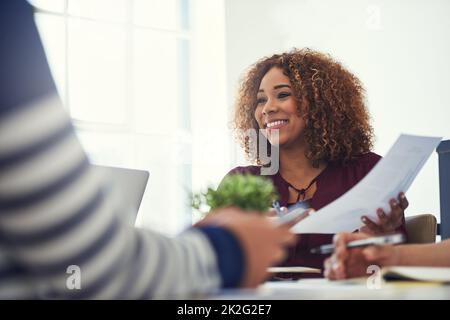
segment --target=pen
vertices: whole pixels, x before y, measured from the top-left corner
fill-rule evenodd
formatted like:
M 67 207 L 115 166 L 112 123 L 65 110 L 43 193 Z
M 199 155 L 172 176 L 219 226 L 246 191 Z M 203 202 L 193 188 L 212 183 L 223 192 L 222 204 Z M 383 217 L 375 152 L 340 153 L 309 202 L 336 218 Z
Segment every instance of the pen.
M 346 247 L 350 249 L 351 248 L 356 248 L 369 246 L 373 245 L 377 245 L 396 244 L 403 243 L 405 239 L 402 234 L 394 234 L 394 235 L 366 238 L 368 239 L 357 240 L 347 243 Z M 332 243 L 327 245 L 323 245 L 317 248 L 311 249 L 311 253 L 318 254 L 328 254 L 334 252 L 335 247 Z
M 272 204 L 272 207 L 276 210 L 277 216 L 281 217 L 282 215 L 283 217 L 283 211 L 282 213 L 280 205 L 278 201 L 274 201 Z

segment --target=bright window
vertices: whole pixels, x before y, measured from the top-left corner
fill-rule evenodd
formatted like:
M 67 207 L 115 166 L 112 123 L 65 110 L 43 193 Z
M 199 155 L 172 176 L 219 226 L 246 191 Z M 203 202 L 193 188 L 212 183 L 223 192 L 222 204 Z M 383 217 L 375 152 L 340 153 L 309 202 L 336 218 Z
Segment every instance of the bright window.
M 227 129 L 227 113 L 225 81 L 224 18 L 223 1 L 195 0 L 35 0 L 30 2 L 36 7 L 35 16 L 59 93 L 74 122 L 81 141 L 92 161 L 98 164 L 144 169 L 150 172 L 149 184 L 136 224 L 172 234 L 192 222 L 192 214 L 187 201 L 188 190 L 204 188 L 208 183 L 217 183 L 230 166 L 230 141 Z

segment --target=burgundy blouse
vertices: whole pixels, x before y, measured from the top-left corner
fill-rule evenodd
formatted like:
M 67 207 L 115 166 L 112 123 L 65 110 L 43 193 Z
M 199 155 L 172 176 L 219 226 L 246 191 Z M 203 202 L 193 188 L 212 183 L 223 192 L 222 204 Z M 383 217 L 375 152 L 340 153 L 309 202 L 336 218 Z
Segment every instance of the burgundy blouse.
M 382 158 L 378 155 L 371 152 L 359 156 L 355 159 L 344 164 L 334 163 L 328 163 L 327 167 L 321 172 L 316 181 L 316 191 L 311 199 L 308 200 L 309 205 L 316 210 L 320 209 L 338 198 L 349 190 L 361 180 L 375 165 Z M 334 234 L 302 234 L 297 236 L 297 243 L 289 251 L 288 257 L 282 266 L 302 266 L 323 269 L 323 262 L 328 257 L 327 255 L 311 254 L 309 249 L 325 244 L 331 243 Z M 280 197 L 279 202 L 281 206 L 287 206 L 288 197 L 289 195 L 288 184 L 279 173 L 266 177 L 271 179 Z M 237 167 L 230 171 L 227 175 L 240 174 L 245 173 L 255 175 L 260 175 L 260 166 L 247 166 L 245 167 Z M 319 274 L 295 274 L 279 274 L 278 276 L 284 278 L 296 278 L 317 277 Z M 405 233 L 404 222 L 398 231 Z

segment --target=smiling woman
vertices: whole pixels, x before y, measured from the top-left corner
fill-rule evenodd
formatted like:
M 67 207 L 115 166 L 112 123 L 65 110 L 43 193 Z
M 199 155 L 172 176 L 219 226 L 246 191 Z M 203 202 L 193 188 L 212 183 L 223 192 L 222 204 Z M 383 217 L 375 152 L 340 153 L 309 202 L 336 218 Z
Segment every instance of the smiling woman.
M 308 49 L 301 49 L 287 53 L 277 54 L 259 61 L 249 70 L 241 85 L 235 111 L 234 124 L 238 138 L 244 145 L 248 144 L 246 136 L 240 133 L 246 130 L 262 128 L 262 123 L 258 121 L 263 113 L 263 105 L 265 109 L 265 120 L 272 118 L 280 102 L 271 107 L 276 98 L 285 106 L 294 107 L 297 116 L 303 118 L 305 122 L 305 131 L 303 137 L 309 145 L 308 157 L 315 162 L 325 159 L 343 161 L 350 160 L 356 155 L 371 151 L 373 133 L 369 120 L 369 116 L 365 103 L 365 92 L 359 80 L 339 63 L 333 60 L 330 56 Z M 249 158 L 250 161 L 259 160 Z
M 234 123 L 236 135 L 244 148 L 248 159 L 257 165 L 238 167 L 230 171 L 228 175 L 243 173 L 258 175 L 263 174 L 261 168 L 268 164 L 261 161 L 264 155 L 249 151 L 251 145 L 259 146 L 260 142 L 276 146 L 279 152 L 279 171 L 269 177 L 274 184 L 280 197 L 279 201 L 282 206 L 295 206 L 310 207 L 317 210 L 338 198 L 360 181 L 378 162 L 380 156 L 371 152 L 373 134 L 368 111 L 365 102 L 365 93 L 362 85 L 356 77 L 328 55 L 308 49 L 300 49 L 262 59 L 252 66 L 243 79 L 236 104 Z M 285 265 L 298 265 L 317 268 L 322 268 L 324 257 L 311 254 L 309 249 L 332 241 L 333 234 L 303 234 L 298 239 L 296 247 L 291 250 Z M 400 205 L 391 205 L 391 214 L 379 213 L 380 221 L 370 221 L 367 217 L 363 217 L 364 232 L 380 234 L 398 231 L 404 233 L 404 208 Z M 262 135 L 246 135 L 249 129 L 261 130 Z M 297 277 L 300 275 L 284 274 L 280 277 Z M 251 141 L 255 137 L 264 141 Z

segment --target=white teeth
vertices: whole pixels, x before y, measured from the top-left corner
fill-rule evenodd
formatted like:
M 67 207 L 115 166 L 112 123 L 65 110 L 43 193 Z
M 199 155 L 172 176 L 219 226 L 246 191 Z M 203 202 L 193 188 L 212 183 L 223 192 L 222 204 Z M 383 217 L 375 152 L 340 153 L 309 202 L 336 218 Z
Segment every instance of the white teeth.
M 267 127 L 269 128 L 279 125 L 283 125 L 281 124 L 287 123 L 287 120 L 277 120 L 279 121 L 275 121 L 268 123 L 267 122 Z

